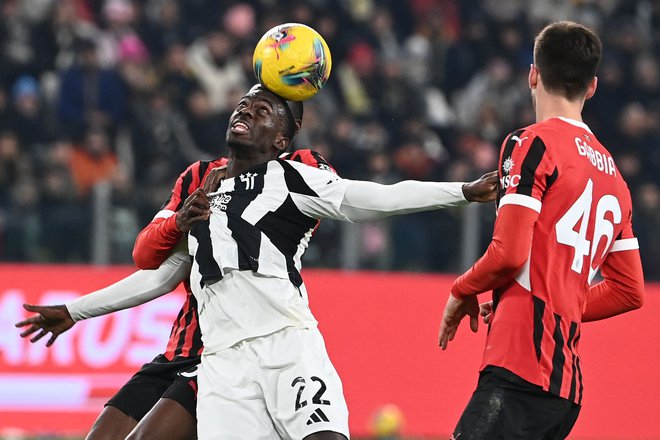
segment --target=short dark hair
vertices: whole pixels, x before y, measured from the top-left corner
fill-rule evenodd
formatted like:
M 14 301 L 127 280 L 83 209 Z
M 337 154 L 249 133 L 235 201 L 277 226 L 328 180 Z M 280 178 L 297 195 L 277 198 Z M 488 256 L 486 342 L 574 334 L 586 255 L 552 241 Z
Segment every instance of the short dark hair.
M 534 61 L 546 89 L 552 92 L 559 93 L 568 99 L 573 100 L 585 94 L 591 81 L 594 77 L 602 56 L 602 43 L 598 37 L 593 31 L 582 25 L 571 21 L 559 21 L 546 26 L 536 37 L 534 48 Z
M 287 103 L 290 109 L 295 120 L 302 120 L 304 111 L 303 105 L 302 101 L 293 101 L 287 100 Z

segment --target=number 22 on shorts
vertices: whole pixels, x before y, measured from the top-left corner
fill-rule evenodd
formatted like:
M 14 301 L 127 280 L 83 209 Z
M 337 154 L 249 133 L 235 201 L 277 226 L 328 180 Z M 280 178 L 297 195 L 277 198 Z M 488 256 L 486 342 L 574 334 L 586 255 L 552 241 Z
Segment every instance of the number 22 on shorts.
M 291 385 L 293 387 L 299 386 L 295 403 L 295 411 L 299 410 L 306 406 L 308 402 L 302 396 L 306 385 L 306 381 L 303 377 L 299 376 L 294 379 Z M 317 382 L 320 386 L 318 390 L 312 398 L 312 403 L 318 405 L 329 405 L 331 404 L 329 400 L 322 399 L 322 397 L 325 392 L 327 388 L 325 382 L 318 377 L 312 376 L 310 381 Z

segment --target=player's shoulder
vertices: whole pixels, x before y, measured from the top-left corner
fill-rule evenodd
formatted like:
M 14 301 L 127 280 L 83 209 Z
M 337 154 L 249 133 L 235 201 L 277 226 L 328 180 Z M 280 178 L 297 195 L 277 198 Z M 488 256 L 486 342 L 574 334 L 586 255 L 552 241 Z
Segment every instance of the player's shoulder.
M 523 150 L 533 150 L 539 153 L 543 153 L 548 150 L 554 151 L 572 145 L 575 137 L 585 134 L 590 135 L 595 138 L 587 126 L 583 123 L 562 118 L 552 118 L 537 122 L 516 130 L 508 134 L 503 143 L 503 148 L 511 150 L 517 147 Z
M 180 175 L 180 179 L 190 179 L 195 177 L 200 179 L 209 171 L 216 168 L 227 165 L 228 160 L 223 157 L 212 160 L 201 160 L 191 163 Z
M 335 169 L 330 164 L 319 152 L 311 149 L 299 149 L 294 151 L 284 153 L 279 157 L 282 159 L 300 163 L 311 167 L 336 173 Z

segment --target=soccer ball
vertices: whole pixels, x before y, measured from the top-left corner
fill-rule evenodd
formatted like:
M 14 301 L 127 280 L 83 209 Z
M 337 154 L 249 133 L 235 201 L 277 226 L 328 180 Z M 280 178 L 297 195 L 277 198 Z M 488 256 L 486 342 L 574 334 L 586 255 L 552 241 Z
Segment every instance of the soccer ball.
M 310 27 L 299 23 L 286 23 L 274 27 L 265 33 L 257 44 L 253 56 L 253 68 L 258 81 L 266 88 L 288 100 L 301 101 L 311 98 L 322 88 L 329 78 L 332 64 L 330 51 L 326 43 L 319 33 Z

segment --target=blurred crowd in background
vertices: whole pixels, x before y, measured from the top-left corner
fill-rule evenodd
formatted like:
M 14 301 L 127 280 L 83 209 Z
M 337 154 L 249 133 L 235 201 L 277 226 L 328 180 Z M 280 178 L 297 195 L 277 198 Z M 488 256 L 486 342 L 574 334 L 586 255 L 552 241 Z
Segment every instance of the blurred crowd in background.
M 495 168 L 500 144 L 507 132 L 535 121 L 527 84 L 534 35 L 549 21 L 572 18 L 595 29 L 604 41 L 605 55 L 599 71 L 598 94 L 585 106 L 584 119 L 613 155 L 631 190 L 635 209 L 634 218 L 647 278 L 660 277 L 660 14 L 659 0 L 242 0 L 3 0 L 0 4 L 0 262 L 90 262 L 95 191 L 101 181 L 111 190 L 112 209 L 106 212 L 111 224 L 111 263 L 130 263 L 134 238 L 167 199 L 176 177 L 193 161 L 226 155 L 225 134 L 232 107 L 255 81 L 252 66 L 253 46 L 268 28 L 287 21 L 311 25 L 323 35 L 332 51 L 333 69 L 329 82 L 317 96 L 306 102 L 303 128 L 293 148 L 313 148 L 325 156 L 341 176 L 387 183 L 403 179 L 459 181 L 473 179 Z M 459 209 L 439 212 L 418 214 L 360 226 L 355 257 L 357 268 L 456 272 L 464 214 Z M 342 226 L 329 220 L 322 225 L 305 258 L 307 266 L 342 267 Z M 476 210 L 481 222 L 480 251 L 489 243 L 495 208 Z

